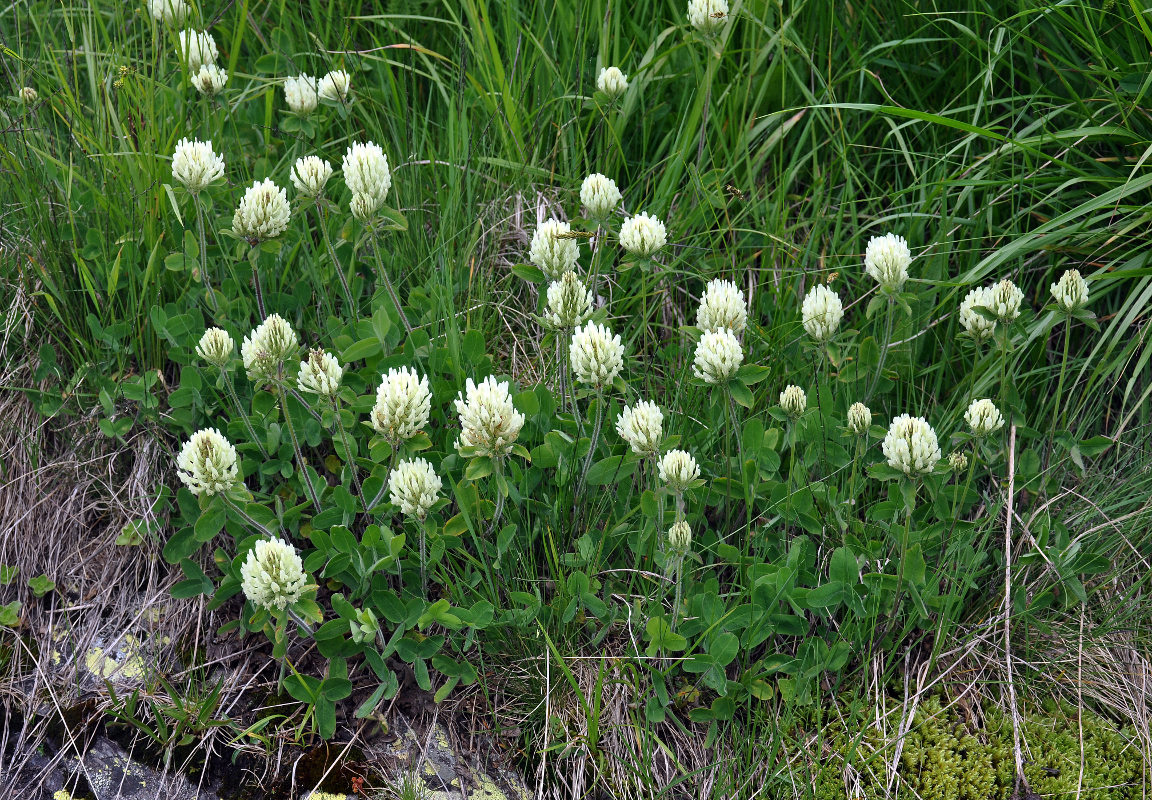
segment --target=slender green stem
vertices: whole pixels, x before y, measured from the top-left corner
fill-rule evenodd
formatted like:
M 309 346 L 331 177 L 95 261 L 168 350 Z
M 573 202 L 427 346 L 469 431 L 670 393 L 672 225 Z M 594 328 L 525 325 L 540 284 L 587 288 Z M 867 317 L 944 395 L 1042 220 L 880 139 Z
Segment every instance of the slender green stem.
M 658 468 L 658 454 L 654 453 L 651 457 L 650 464 L 650 470 L 654 496 L 656 500 L 657 510 L 657 527 L 656 538 L 659 552 L 664 553 L 665 523 L 665 504 L 664 497 L 660 492 Z
M 856 500 L 856 490 L 859 471 L 859 465 L 862 457 L 861 448 L 864 440 L 864 436 L 856 435 L 854 444 L 852 468 L 849 488 L 848 499 L 850 506 L 849 510 L 854 517 Z M 845 524 L 844 537 L 846 543 L 847 530 L 849 526 Z
M 219 312 L 219 303 L 212 288 L 212 282 L 208 272 L 207 260 L 205 227 L 203 210 L 199 197 L 199 193 L 193 193 L 193 202 L 196 209 L 198 234 L 201 278 L 204 282 L 212 307 L 214 313 Z
M 362 486 L 359 479 L 357 467 L 342 420 L 338 400 L 335 396 L 331 400 L 337 429 L 348 463 L 353 484 L 357 494 L 367 513 L 368 507 L 365 503 Z
M 422 592 L 422 597 L 428 599 L 427 565 L 426 542 L 426 527 L 422 518 L 419 522 L 419 549 L 420 569 Z
M 684 558 L 683 554 L 678 553 L 675 557 L 675 564 L 674 568 L 675 578 L 674 602 L 672 610 L 672 617 L 670 628 L 675 632 L 679 618 L 682 599 L 682 575 Z
M 241 507 L 224 492 L 219 496 L 223 497 L 225 504 L 234 511 L 249 525 L 259 532 L 271 537 L 277 535 L 255 520 Z
M 903 594 L 903 577 L 910 536 L 911 518 L 915 504 L 915 495 L 914 493 L 911 504 L 906 507 L 906 517 L 905 526 L 902 538 L 897 581 L 897 592 L 895 600 L 893 604 L 893 615 L 898 615 Z
M 283 382 L 283 364 L 278 365 L 279 385 L 279 396 L 281 407 L 290 436 L 299 469 L 305 486 L 316 513 L 320 513 L 321 509 L 320 501 L 307 470 L 307 463 L 303 455 L 295 428 L 287 403 L 288 394 L 285 390 Z
M 1067 318 L 1065 322 L 1063 353 L 1055 400 L 1056 404 L 1052 420 L 1052 434 L 1058 429 L 1063 430 L 1064 424 L 1060 417 L 1062 412 L 1063 391 L 1069 352 L 1071 324 L 1071 319 Z M 1063 414 L 1068 413 L 1064 407 Z
M 252 441 L 256 444 L 264 458 L 268 459 L 268 453 L 263 444 L 257 436 L 248 416 L 243 409 L 241 405 L 230 376 L 229 372 L 225 369 L 221 369 L 221 373 L 228 393 L 237 412 L 244 424 Z
M 577 487 L 577 495 L 582 495 L 587 475 L 594 457 L 604 418 L 604 398 L 602 390 L 597 387 L 596 396 L 596 402 L 597 408 L 595 422 L 591 437 L 589 449 L 584 461 Z
M 503 462 L 503 458 L 493 458 L 493 464 L 495 483 L 497 487 L 497 498 L 490 528 L 490 533 L 495 531 L 503 513 L 506 498 L 499 477 L 502 476 Z
M 407 334 L 411 334 L 413 330 L 403 310 L 399 298 L 383 265 L 382 257 L 380 253 L 375 230 L 372 230 L 369 234 L 376 262 L 378 274 L 390 297 Z
M 876 372 L 870 385 L 865 395 L 864 402 L 868 402 L 877 388 L 884 368 L 890 344 L 894 317 L 894 301 L 890 296 L 886 308 L 885 331 Z
M 258 257 L 250 260 L 252 272 L 252 282 L 257 304 L 257 308 L 260 319 L 263 320 L 267 317 L 263 293 L 259 272 Z
M 327 227 L 327 214 L 323 212 L 317 203 L 316 212 L 317 223 L 321 230 L 326 249 L 340 282 L 348 308 L 354 319 L 358 318 L 358 307 L 353 298 L 352 293 L 345 274 L 333 247 Z

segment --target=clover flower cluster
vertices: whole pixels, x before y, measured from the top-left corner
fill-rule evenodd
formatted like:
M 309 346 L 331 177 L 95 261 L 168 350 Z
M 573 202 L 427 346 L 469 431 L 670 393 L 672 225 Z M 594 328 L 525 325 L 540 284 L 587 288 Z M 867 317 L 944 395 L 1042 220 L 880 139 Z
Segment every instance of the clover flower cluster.
M 552 327 L 558 330 L 565 330 L 577 327 L 591 316 L 593 299 L 591 291 L 586 288 L 575 272 L 565 272 L 561 278 L 551 282 L 547 291 L 547 306 L 544 316 L 546 322 Z
M 809 336 L 817 343 L 824 343 L 831 339 L 837 331 L 843 317 L 843 305 L 838 295 L 826 286 L 819 283 L 809 291 L 802 304 L 802 324 Z
M 721 328 L 714 331 L 708 331 L 702 335 L 696 347 L 693 366 L 693 375 L 708 384 L 724 384 L 734 377 L 744 358 L 742 346 L 730 328 Z
M 575 271 L 579 256 L 579 250 L 576 240 L 567 236 L 571 231 L 570 223 L 551 218 L 539 224 L 533 234 L 530 245 L 529 255 L 531 262 L 535 265 L 551 280 L 556 281 L 569 272 Z
M 906 414 L 901 414 L 893 420 L 882 444 L 882 451 L 891 467 L 909 476 L 916 476 L 932 472 L 936 465 L 941 459 L 941 453 L 935 431 L 923 417 L 912 417 Z
M 633 452 L 643 456 L 658 456 L 663 436 L 663 413 L 657 404 L 646 401 L 639 401 L 633 406 L 625 406 L 617 420 L 616 429 L 621 438 L 630 446 Z
M 418 433 L 428 425 L 431 407 L 431 396 L 427 377 L 418 375 L 415 370 L 408 367 L 390 369 L 383 377 L 377 391 L 376 401 L 370 414 L 372 428 L 395 448 Z
M 526 420 L 525 416 L 516 410 L 511 398 L 510 387 L 507 382 L 497 381 L 495 377 L 489 376 L 477 385 L 471 378 L 467 379 L 465 389 L 454 402 L 462 429 L 456 443 L 457 449 L 472 448 L 476 455 L 502 458 L 510 453 Z
M 241 568 L 241 586 L 245 595 L 254 606 L 275 613 L 281 612 L 288 606 L 298 601 L 302 596 L 308 580 L 302 561 L 295 547 L 279 538 L 256 541 Z
M 737 337 L 743 334 L 747 325 L 748 309 L 744 294 L 734 282 L 720 279 L 713 279 L 708 284 L 701 298 L 697 313 L 697 325 L 703 332 L 714 332 L 724 328 L 728 329 Z
M 176 462 L 178 479 L 194 494 L 210 496 L 228 491 L 239 482 L 238 455 L 232 444 L 216 428 L 206 428 L 194 433 L 181 449 Z
M 351 202 L 351 211 L 356 218 L 362 221 L 370 221 L 384 204 L 391 186 L 391 174 L 387 157 L 380 146 L 369 141 L 365 143 L 354 143 L 347 148 L 342 164 L 342 170 L 346 184 L 353 195 Z
M 309 350 L 308 358 L 300 363 L 298 379 L 298 387 L 301 392 L 315 394 L 323 397 L 334 398 L 339 390 L 343 373 L 343 368 L 332 354 L 318 349 Z
M 172 170 L 173 178 L 185 186 L 190 193 L 197 194 L 224 175 L 225 164 L 224 159 L 213 151 L 212 141 L 202 142 L 196 139 L 190 140 L 184 138 L 177 143 L 172 159 Z
M 610 329 L 597 323 L 589 322 L 584 327 L 576 329 L 571 338 L 570 353 L 571 367 L 578 381 L 599 389 L 609 385 L 622 370 L 624 349 L 619 335 L 613 335 Z
M 290 359 L 298 350 L 298 340 L 297 335 L 288 322 L 277 314 L 271 314 L 242 341 L 241 354 L 244 366 L 250 379 L 255 381 L 266 382 L 275 381 L 284 362 Z
M 597 89 L 613 100 L 617 99 L 625 93 L 628 87 L 627 76 L 616 66 L 601 68 L 597 80 Z
M 289 222 L 291 211 L 285 190 L 269 179 L 256 181 L 246 191 L 233 216 L 233 232 L 239 237 L 254 245 L 277 237 L 286 230 Z
M 442 481 L 430 463 L 422 458 L 401 460 L 390 474 L 388 480 L 388 487 L 391 503 L 399 508 L 402 514 L 423 521 L 431 508 L 439 499 L 442 486 Z

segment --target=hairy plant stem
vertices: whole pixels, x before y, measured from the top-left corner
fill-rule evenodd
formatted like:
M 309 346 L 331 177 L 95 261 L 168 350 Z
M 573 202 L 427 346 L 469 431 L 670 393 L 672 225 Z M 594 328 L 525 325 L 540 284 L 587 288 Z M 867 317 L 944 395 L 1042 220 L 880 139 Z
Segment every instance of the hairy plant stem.
M 263 320 L 267 317 L 263 293 L 259 272 L 259 260 L 258 255 L 250 260 L 250 264 L 252 271 L 252 281 L 257 303 L 257 308 L 260 319 Z
M 886 309 L 885 331 L 876 372 L 865 395 L 864 402 L 868 402 L 877 388 L 884 368 L 891 339 L 894 316 L 894 308 L 895 302 L 893 298 L 889 296 Z
M 1063 393 L 1069 351 L 1071 324 L 1071 317 L 1065 319 L 1063 353 L 1055 400 L 1056 404 L 1052 420 L 1051 436 L 1057 430 L 1064 430 L 1064 424 L 1061 420 Z M 1066 415 L 1068 409 L 1064 408 L 1062 412 Z
M 235 512 L 249 525 L 259 532 L 264 534 L 273 538 L 276 534 L 266 528 L 261 524 L 255 520 L 238 504 L 226 493 L 221 493 L 221 497 L 223 498 L 226 505 Z
M 378 274 L 390 297 L 407 334 L 411 335 L 413 330 L 403 310 L 398 296 L 384 267 L 377 240 L 375 228 L 371 228 L 369 234 L 376 262 Z
M 307 463 L 303 455 L 287 403 L 288 393 L 285 389 L 282 361 L 277 367 L 280 405 L 289 431 L 298 466 L 305 486 L 316 513 L 320 513 L 321 507 L 319 499 L 307 470 Z
M 657 504 L 657 524 L 656 539 L 659 553 L 664 553 L 664 539 L 666 534 L 665 525 L 665 501 L 663 496 L 660 492 L 658 466 L 658 454 L 654 452 L 650 458 L 650 470 L 654 496 Z
M 315 209 L 318 227 L 320 227 L 328 255 L 340 282 L 349 313 L 352 314 L 354 321 L 358 316 L 358 307 L 353 298 L 349 284 L 340 262 L 336 255 L 327 227 L 327 214 L 317 202 Z
M 230 376 L 230 373 L 225 369 L 221 368 L 221 374 L 229 395 L 238 414 L 244 423 L 251 439 L 255 443 L 259 449 L 263 458 L 268 459 L 268 453 L 263 444 L 257 436 L 248 416 L 243 409 L 241 405 Z
M 424 519 L 418 519 L 419 533 L 419 548 L 420 570 L 422 593 L 424 599 L 428 599 L 427 566 L 426 541 L 426 528 Z
M 914 511 L 917 486 L 913 485 L 913 496 L 910 504 L 906 505 L 905 512 L 905 526 L 902 538 L 900 560 L 897 579 L 897 591 L 892 612 L 894 616 L 899 613 L 900 605 L 903 598 L 903 578 L 907 553 L 909 545 L 911 522 L 911 517 Z
M 502 488 L 502 482 L 498 479 L 502 476 L 503 464 L 503 457 L 496 457 L 492 459 L 497 493 L 497 498 L 489 533 L 490 534 L 495 531 L 503 513 L 506 498 L 505 493 Z
M 859 465 L 862 457 L 861 446 L 864 441 L 865 436 L 856 435 L 853 451 L 853 458 L 848 497 L 848 501 L 851 505 L 849 510 L 854 514 L 856 502 L 856 489 L 859 472 Z M 846 544 L 847 534 L 849 525 L 845 524 L 842 543 Z
M 585 458 L 577 486 L 577 495 L 582 496 L 587 475 L 594 457 L 604 418 L 603 390 L 597 387 L 596 392 L 596 415 L 588 452 Z
M 353 484 L 357 494 L 366 512 L 368 511 L 358 473 L 358 468 L 348 440 L 345 427 L 340 414 L 339 402 L 336 397 L 331 397 L 332 407 L 338 433 L 346 455 Z
M 682 575 L 684 559 L 684 553 L 678 553 L 674 558 L 674 600 L 670 628 L 674 633 L 679 619 L 680 607 L 682 600 Z
M 200 267 L 201 278 L 204 282 L 207 294 L 214 314 L 219 311 L 219 303 L 212 288 L 212 282 L 208 274 L 205 227 L 203 210 L 198 192 L 193 194 L 193 202 L 196 209 L 199 247 Z

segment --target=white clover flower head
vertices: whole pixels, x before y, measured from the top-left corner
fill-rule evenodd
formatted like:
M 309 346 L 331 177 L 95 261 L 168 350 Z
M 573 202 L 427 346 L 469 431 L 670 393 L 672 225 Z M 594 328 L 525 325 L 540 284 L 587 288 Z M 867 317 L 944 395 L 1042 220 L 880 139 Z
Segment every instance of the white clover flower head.
M 195 495 L 205 494 L 209 496 L 228 491 L 239 482 L 238 459 L 237 452 L 230 442 L 215 428 L 208 428 L 195 432 L 183 446 L 177 458 L 177 474 L 182 483 Z
M 151 16 L 158 22 L 165 24 L 181 24 L 188 16 L 189 9 L 184 0 L 148 0 L 148 6 Z
M 262 181 L 256 181 L 247 189 L 234 214 L 233 221 L 233 232 L 253 245 L 272 239 L 282 234 L 289 224 L 291 211 L 285 190 L 279 187 L 269 178 Z
M 697 314 L 697 326 L 705 332 L 728 328 L 737 336 L 742 335 L 746 327 L 748 312 L 744 294 L 734 282 L 720 279 L 713 279 L 707 285 L 701 299 Z
M 306 74 L 296 76 L 285 79 L 283 87 L 286 102 L 291 112 L 298 115 L 308 115 L 316 109 L 318 101 L 317 80 Z
M 593 299 L 591 291 L 587 289 L 574 272 L 567 272 L 558 280 L 552 281 L 547 291 L 547 307 L 544 316 L 548 324 L 559 330 L 570 329 L 580 325 L 591 316 Z
M 882 450 L 890 466 L 910 476 L 928 473 L 932 471 L 941 457 L 941 453 L 935 432 L 924 418 L 901 414 L 893 420 L 882 444 Z
M 199 73 L 201 65 L 217 63 L 218 51 L 215 39 L 208 33 L 187 29 L 179 32 L 177 56 L 181 58 L 190 74 Z
M 431 396 L 427 377 L 418 375 L 411 367 L 391 368 L 384 376 L 377 391 L 377 399 L 370 416 L 372 428 L 395 447 L 414 436 L 427 426 L 430 418 Z
M 598 220 L 603 220 L 610 216 L 622 199 L 622 195 L 614 181 L 600 173 L 592 173 L 585 178 L 581 185 L 580 192 L 580 200 L 591 218 Z
M 177 143 L 172 159 L 172 170 L 173 178 L 185 186 L 189 192 L 196 194 L 223 176 L 225 165 L 222 157 L 214 153 L 211 141 L 188 140 L 184 138 Z
M 432 505 L 439 499 L 442 486 L 442 481 L 430 463 L 422 458 L 401 460 L 389 475 L 388 482 L 391 503 L 400 508 L 402 514 L 423 521 Z
M 277 377 L 280 366 L 297 352 L 298 344 L 297 335 L 288 322 L 277 314 L 271 314 L 242 341 L 241 353 L 244 366 L 250 379 L 257 381 L 270 381 Z
M 319 99 L 327 103 L 340 105 L 348 102 L 351 85 L 349 73 L 341 69 L 328 72 L 319 82 L 317 92 Z
M 977 399 L 972 401 L 965 413 L 964 418 L 974 436 L 981 437 L 999 430 L 1004 424 L 1004 420 L 1000 411 L 990 399 Z
M 19 99 L 23 104 L 28 105 L 35 103 L 38 99 L 38 93 L 36 89 L 30 86 L 24 86 L 19 90 L 18 95 Z
M 276 537 L 270 539 L 257 541 L 241 568 L 242 589 L 246 597 L 254 606 L 273 612 L 279 612 L 300 599 L 307 583 L 308 577 L 304 570 L 303 563 L 294 546 Z
M 477 455 L 501 458 L 509 454 L 526 419 L 524 415 L 516 411 L 512 401 L 508 382 L 497 381 L 492 375 L 477 385 L 471 378 L 467 379 L 465 389 L 455 401 L 455 407 L 460 419 L 462 429 L 456 443 L 456 448 L 474 447 Z
M 663 436 L 662 426 L 663 416 L 661 409 L 657 404 L 646 401 L 639 401 L 633 406 L 626 406 L 617 420 L 616 429 L 621 438 L 630 445 L 633 452 L 645 456 L 658 456 Z
M 1050 292 L 1057 305 L 1067 313 L 1073 312 L 1083 307 L 1088 300 L 1089 290 L 1086 282 L 1077 269 L 1064 271 L 1057 283 L 1050 284 Z
M 610 384 L 622 370 L 624 349 L 619 335 L 613 335 L 608 327 L 589 321 L 583 328 L 577 328 L 571 337 L 570 356 L 571 366 L 577 380 L 599 389 Z
M 837 331 L 843 317 L 843 305 L 837 294 L 826 286 L 819 284 L 812 287 L 807 294 L 802 304 L 802 321 L 804 329 L 815 342 L 824 343 L 831 339 Z
M 790 418 L 796 419 L 803 414 L 806 409 L 807 403 L 807 399 L 805 391 L 800 387 L 796 385 L 789 385 L 780 393 L 779 400 L 780 406 Z
M 361 221 L 370 218 L 384 204 L 392 183 L 388 159 L 380 146 L 370 141 L 365 143 L 355 143 L 348 147 L 343 158 L 342 167 L 346 184 L 353 195 L 353 212 Z M 357 215 L 357 204 L 361 207 Z M 363 196 L 357 201 L 356 195 Z
M 984 308 L 991 311 L 993 302 L 992 291 L 991 287 L 977 287 L 969 291 L 962 302 L 960 308 L 960 321 L 967 334 L 979 343 L 988 340 L 993 334 L 996 324 L 994 320 L 988 319 L 976 312 L 976 308 Z
M 650 258 L 666 245 L 667 241 L 666 229 L 664 223 L 656 217 L 642 212 L 630 218 L 622 225 L 619 236 L 621 246 L 629 253 L 645 258 Z
M 605 94 L 611 99 L 615 100 L 624 94 L 628 87 L 627 77 L 617 66 L 609 66 L 600 70 L 597 80 L 597 89 Z
M 692 537 L 691 528 L 686 520 L 679 520 L 670 527 L 667 534 L 670 547 L 680 553 L 686 552 L 691 549 Z
M 301 196 L 311 198 L 319 197 L 323 192 L 325 185 L 331 176 L 333 171 L 332 166 L 325 160 L 317 156 L 306 156 L 296 160 L 291 173 L 291 181 L 296 190 Z
M 895 293 L 901 291 L 908 277 L 908 270 L 912 257 L 908 244 L 904 237 L 888 233 L 882 236 L 871 237 L 866 248 L 865 267 L 867 274 L 874 278 L 886 293 Z
M 692 455 L 684 450 L 675 449 L 667 452 L 661 459 L 658 465 L 658 474 L 661 481 L 676 493 L 681 493 L 690 487 L 700 474 L 700 469 Z
M 190 83 L 199 93 L 208 96 L 214 96 L 222 91 L 228 80 L 228 73 L 214 64 L 203 64 L 195 74 L 191 76 Z
M 998 321 L 1008 324 L 1012 323 L 1019 317 L 1023 293 L 1010 279 L 1003 279 L 994 285 L 991 290 L 991 301 L 990 308 L 996 316 Z
M 706 36 L 715 36 L 719 34 L 727 23 L 729 18 L 729 8 L 727 0 L 690 0 L 688 7 L 688 19 L 691 25 Z
M 307 359 L 301 362 L 298 377 L 298 387 L 301 392 L 316 394 L 323 397 L 334 398 L 339 390 L 343 372 L 343 368 L 332 354 L 319 349 L 311 349 L 309 353 Z
M 218 327 L 213 327 L 206 330 L 202 336 L 196 348 L 197 354 L 206 362 L 213 365 L 222 370 L 226 368 L 235 349 L 234 340 L 228 332 Z
M 743 352 L 740 343 L 733 332 L 728 327 L 703 333 L 696 347 L 693 368 L 693 375 L 709 384 L 722 384 L 732 378 L 743 362 Z
M 530 245 L 529 258 L 551 280 L 558 280 L 567 272 L 574 271 L 577 265 L 579 254 L 577 240 L 564 236 L 572 232 L 569 223 L 552 218 L 539 224 L 533 234 Z
M 856 402 L 848 409 L 847 420 L 849 429 L 856 435 L 861 436 L 867 433 L 872 423 L 872 415 L 870 409 L 861 402 Z
M 948 464 L 951 469 L 956 472 L 960 472 L 967 468 L 968 464 L 968 458 L 966 454 L 959 451 L 951 453 L 948 457 Z

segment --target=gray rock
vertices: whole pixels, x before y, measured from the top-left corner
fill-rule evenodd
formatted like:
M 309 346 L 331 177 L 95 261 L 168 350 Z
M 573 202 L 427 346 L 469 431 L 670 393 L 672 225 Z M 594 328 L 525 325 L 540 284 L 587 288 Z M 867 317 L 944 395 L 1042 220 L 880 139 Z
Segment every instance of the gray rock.
M 198 789 L 182 775 L 164 775 L 148 766 L 135 761 L 117 744 L 109 739 L 100 736 L 88 749 L 82 759 L 72 757 L 65 762 L 65 768 L 83 777 L 88 783 L 95 800 L 155 800 L 160 797 L 169 800 L 217 800 L 216 795 L 210 791 Z

